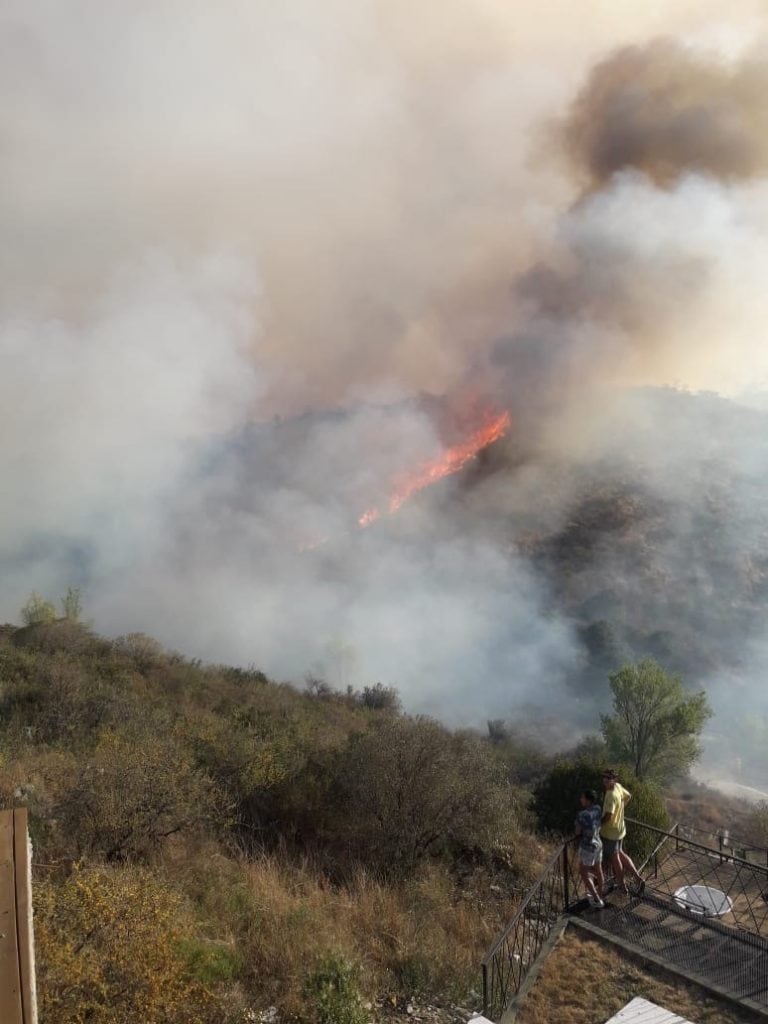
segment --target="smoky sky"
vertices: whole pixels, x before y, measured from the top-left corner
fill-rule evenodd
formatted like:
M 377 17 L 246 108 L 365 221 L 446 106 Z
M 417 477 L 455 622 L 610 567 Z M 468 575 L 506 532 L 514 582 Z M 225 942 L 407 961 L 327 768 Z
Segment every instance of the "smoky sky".
M 554 701 L 580 655 L 572 623 L 552 603 L 547 584 L 494 520 L 490 522 L 457 479 L 444 481 L 368 532 L 359 530 L 358 515 L 388 497 L 392 479 L 436 456 L 482 404 L 510 411 L 517 459 L 491 491 L 496 513 L 532 518 L 543 503 L 565 518 L 567 500 L 547 473 L 553 457 L 584 457 L 615 393 L 647 384 L 710 388 L 733 396 L 763 386 L 768 368 L 763 336 L 768 222 L 763 103 L 765 14 L 760 3 L 679 3 L 673 11 L 624 12 L 609 3 L 512 5 L 493 0 L 409 5 L 396 0 L 270 3 L 233 0 L 206 9 L 171 0 L 122 8 L 81 0 L 67 6 L 11 1 L 0 14 L 0 395 L 2 503 L 0 514 L 0 616 L 12 621 L 30 589 L 54 595 L 77 584 L 96 627 L 112 634 L 141 629 L 194 656 L 258 665 L 294 682 L 313 670 L 341 685 L 381 681 L 402 687 L 407 705 L 451 717 L 503 713 L 536 693 Z
M 733 183 L 764 175 L 768 158 L 768 113 L 764 99 L 768 82 L 768 63 L 765 53 L 753 52 L 737 61 L 717 62 L 711 55 L 692 52 L 673 39 L 663 38 L 646 45 L 621 48 L 594 68 L 563 126 L 563 140 L 576 168 L 588 175 L 591 187 L 601 187 L 617 172 L 634 168 L 661 185 L 669 185 L 685 174 L 698 173 Z

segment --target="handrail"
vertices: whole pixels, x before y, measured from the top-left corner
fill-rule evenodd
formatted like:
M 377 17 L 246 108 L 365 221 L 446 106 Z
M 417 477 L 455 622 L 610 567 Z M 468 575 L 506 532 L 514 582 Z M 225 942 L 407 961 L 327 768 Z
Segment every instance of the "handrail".
M 671 836 L 686 844 L 688 846 L 708 854 L 716 854 L 721 855 L 722 851 L 699 843 L 684 836 L 676 835 L 643 822 L 628 817 L 624 820 L 629 824 L 635 825 L 661 836 Z M 730 862 L 743 865 L 752 869 L 756 869 L 768 876 L 768 867 L 764 867 L 742 858 L 737 857 L 735 854 L 728 853 L 727 857 Z
M 666 842 L 674 837 L 673 831 L 679 827 L 676 822 L 657 844 L 637 869 L 641 873 L 646 868 L 653 858 L 657 857 L 659 852 Z M 642 824 L 633 819 L 624 819 L 633 824 Z
M 523 899 L 509 923 L 492 944 L 482 961 L 483 1011 L 486 1016 L 501 1015 L 513 995 L 518 995 L 531 967 L 539 955 L 568 908 L 570 895 L 578 893 L 579 881 L 573 877 L 568 851 L 573 839 L 569 838 L 561 843 Z M 573 890 L 569 887 L 573 878 Z
M 669 831 L 627 817 L 627 824 L 656 845 L 638 868 L 645 877 L 653 864 L 653 880 L 648 876 L 648 899 L 672 912 L 688 913 L 678 898 L 681 881 L 693 884 L 714 884 L 733 900 L 733 918 L 728 924 L 702 917 L 701 924 L 727 938 L 765 949 L 768 938 L 768 891 L 765 884 L 768 871 L 765 867 L 687 838 L 677 824 Z M 520 998 L 525 991 L 531 971 L 569 912 L 578 914 L 586 904 L 584 888 L 571 847 L 576 836 L 562 841 L 516 909 L 513 917 L 491 945 L 482 960 L 483 1014 L 498 1021 L 515 997 Z M 734 982 L 732 995 L 740 1001 L 749 995 L 742 984 Z M 659 857 L 661 849 L 674 840 L 669 856 Z M 599 919 L 591 925 L 600 928 Z M 765 978 L 768 990 L 768 965 Z
M 514 915 L 504 930 L 498 936 L 486 953 L 481 962 L 483 964 L 489 963 L 516 926 L 518 920 L 533 900 L 539 886 L 543 884 L 554 868 L 558 866 L 563 854 L 563 850 L 573 841 L 572 837 L 562 842 L 557 851 L 537 878 L 532 884 L 527 894 L 519 905 Z
M 768 867 L 768 847 L 748 841 L 741 836 L 732 833 L 730 829 L 721 827 L 717 829 L 705 829 L 681 821 L 678 826 L 680 833 L 687 836 L 695 834 L 706 836 L 716 840 L 719 852 L 724 855 L 726 850 L 734 851 L 738 850 L 743 851 L 744 858 L 749 859 L 750 855 L 755 856 Z

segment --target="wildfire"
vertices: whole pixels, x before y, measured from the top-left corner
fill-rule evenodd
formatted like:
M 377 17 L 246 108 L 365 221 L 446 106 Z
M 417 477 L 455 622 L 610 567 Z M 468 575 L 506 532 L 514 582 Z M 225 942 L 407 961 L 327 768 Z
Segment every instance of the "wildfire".
M 458 444 L 445 450 L 438 458 L 421 466 L 417 469 L 398 478 L 393 483 L 393 487 L 386 510 L 388 514 L 394 514 L 416 493 L 443 478 L 459 471 L 481 451 L 505 435 L 510 427 L 510 417 L 507 411 L 490 418 L 467 438 Z M 359 526 L 364 529 L 380 518 L 381 513 L 378 507 L 372 507 L 364 512 L 358 519 Z

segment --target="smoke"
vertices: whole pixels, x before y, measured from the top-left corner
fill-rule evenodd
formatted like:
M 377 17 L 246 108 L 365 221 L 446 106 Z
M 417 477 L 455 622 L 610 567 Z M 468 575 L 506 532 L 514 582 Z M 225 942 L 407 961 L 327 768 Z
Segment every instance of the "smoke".
M 127 6 L 9 0 L 0 16 L 0 356 L 0 469 L 5 497 L 0 512 L 0 615 L 11 620 L 31 588 L 54 594 L 77 582 L 98 628 L 114 633 L 140 628 L 193 655 L 246 663 L 295 679 L 316 670 L 340 685 L 382 681 L 401 686 L 407 705 L 450 716 L 500 714 L 533 697 L 546 704 L 562 691 L 583 656 L 570 618 L 553 599 L 550 584 L 510 534 L 510 521 L 534 526 L 546 507 L 551 529 L 566 521 L 577 490 L 550 477 L 557 460 L 595 452 L 626 386 L 678 383 L 735 394 L 762 386 L 768 369 L 762 336 L 768 232 L 763 91 L 767 67 L 752 42 L 767 26 L 761 2 L 680 2 L 673 11 L 620 12 L 610 3 L 511 5 L 498 0 L 409 3 L 391 0 L 272 3 L 235 0 L 205 8 L 172 0 Z M 356 525 L 362 511 L 385 501 L 393 478 L 439 454 L 482 401 L 512 412 L 514 461 L 471 492 L 447 479 L 366 532 Z
M 686 48 L 673 39 L 659 39 L 647 45 L 623 48 L 596 66 L 575 102 L 562 132 L 567 151 L 579 171 L 585 173 L 591 188 L 603 187 L 617 172 L 635 168 L 659 185 L 670 185 L 686 174 L 701 174 L 727 182 L 739 182 L 765 174 L 768 158 L 768 114 L 764 100 L 768 79 L 768 66 L 764 55 L 751 54 L 741 60 L 725 63 Z
M 749 386 L 764 386 L 767 368 L 761 332 L 766 310 L 760 281 L 768 254 L 766 228 L 767 116 L 763 100 L 768 82 L 768 53 L 753 50 L 741 59 L 728 61 L 667 38 L 620 49 L 595 66 L 564 119 L 556 123 L 552 137 L 583 187 L 576 201 L 559 217 L 549 240 L 529 270 L 518 275 L 514 288 L 517 306 L 508 329 L 493 347 L 490 363 L 493 373 L 502 375 L 501 391 L 543 422 L 545 432 L 558 431 L 558 414 L 567 408 L 567 433 L 606 386 L 677 383 L 735 394 Z

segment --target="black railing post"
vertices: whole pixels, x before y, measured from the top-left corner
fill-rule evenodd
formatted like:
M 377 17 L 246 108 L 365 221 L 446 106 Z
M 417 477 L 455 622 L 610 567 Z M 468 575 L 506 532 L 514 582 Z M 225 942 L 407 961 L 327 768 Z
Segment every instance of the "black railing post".
M 675 847 L 676 851 L 679 851 L 679 821 L 675 826 Z
M 483 994 L 483 1015 L 486 1017 L 489 1009 L 488 988 L 488 967 L 486 963 L 482 963 L 482 970 Z
M 568 851 L 568 842 L 563 843 L 562 858 L 564 906 L 562 910 L 567 911 L 569 906 L 569 874 Z

